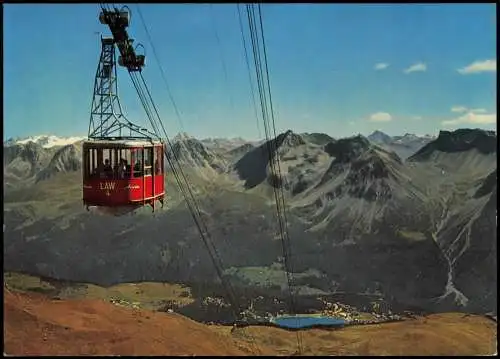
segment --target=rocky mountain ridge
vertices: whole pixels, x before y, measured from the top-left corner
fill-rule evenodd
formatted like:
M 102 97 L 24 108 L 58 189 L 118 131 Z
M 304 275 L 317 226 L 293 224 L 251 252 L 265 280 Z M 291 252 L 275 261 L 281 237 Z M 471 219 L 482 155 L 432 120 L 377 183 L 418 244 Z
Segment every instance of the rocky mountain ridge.
M 341 290 L 354 292 L 375 291 L 398 300 L 433 308 L 467 308 L 484 311 L 496 306 L 496 293 L 492 289 L 496 280 L 495 234 L 496 198 L 496 148 L 484 146 L 490 134 L 480 130 L 451 132 L 454 141 L 448 141 L 449 133 L 443 133 L 420 151 L 426 156 L 413 156 L 406 162 L 395 153 L 360 136 L 329 141 L 325 144 L 309 141 L 306 136 L 288 131 L 259 146 L 248 144 L 218 153 L 201 142 L 185 136 L 174 143 L 171 149 L 196 177 L 206 169 L 233 182 L 231 189 L 216 180 L 206 199 L 198 197 L 226 266 L 240 268 L 231 278 L 242 285 L 247 285 L 242 273 L 256 267 L 269 268 L 280 261 L 279 239 L 273 213 L 273 188 L 284 187 L 289 207 L 289 222 L 296 273 L 318 273 L 301 277 L 302 285 L 324 292 Z M 11 195 L 5 214 L 7 245 L 5 249 L 5 263 L 12 270 L 28 270 L 46 275 L 73 276 L 72 280 L 99 281 L 104 283 L 139 280 L 215 280 L 213 269 L 186 210 L 182 204 L 140 221 L 128 217 L 114 219 L 76 212 L 72 218 L 63 211 L 57 220 L 34 218 L 33 214 L 20 211 L 20 206 Z M 69 147 L 63 147 L 47 161 L 47 168 L 63 173 L 78 168 L 69 160 L 79 155 Z M 37 155 L 25 155 L 18 149 L 4 155 L 4 167 L 11 171 L 12 162 L 34 163 Z M 268 158 L 279 158 L 281 178 L 273 178 Z M 70 267 L 67 260 L 75 253 L 80 253 L 85 262 Z M 58 176 L 40 176 L 37 193 Z M 90 244 L 86 239 L 94 233 L 107 240 Z M 39 146 L 28 145 L 34 152 L 47 150 Z M 116 241 L 120 243 L 120 249 L 107 247 Z M 444 139 L 450 149 L 439 144 Z M 98 279 L 97 272 L 106 274 Z
M 384 148 L 389 151 L 395 152 L 402 160 L 406 160 L 409 157 L 414 154 L 429 142 L 433 141 L 437 137 L 429 135 L 419 136 L 413 134 L 407 133 L 401 136 L 394 136 L 392 137 L 380 131 L 375 131 L 367 137 L 369 141 Z

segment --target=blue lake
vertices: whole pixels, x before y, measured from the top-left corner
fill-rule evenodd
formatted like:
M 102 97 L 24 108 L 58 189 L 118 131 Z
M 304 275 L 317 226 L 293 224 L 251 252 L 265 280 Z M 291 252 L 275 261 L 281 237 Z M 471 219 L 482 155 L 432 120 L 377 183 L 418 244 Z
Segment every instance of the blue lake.
M 293 329 L 297 329 L 313 327 L 319 326 L 338 327 L 343 327 L 345 323 L 344 319 L 330 318 L 332 317 L 302 316 L 297 317 L 293 316 L 284 316 L 280 317 L 272 318 L 271 322 L 276 325 L 280 327 Z

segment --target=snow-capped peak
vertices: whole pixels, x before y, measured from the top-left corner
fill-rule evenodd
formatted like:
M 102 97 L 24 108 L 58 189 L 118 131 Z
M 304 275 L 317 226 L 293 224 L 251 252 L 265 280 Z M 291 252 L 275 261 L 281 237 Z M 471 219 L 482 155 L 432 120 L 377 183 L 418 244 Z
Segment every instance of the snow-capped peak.
M 33 142 L 45 148 L 49 148 L 59 146 L 63 146 L 75 143 L 79 141 L 84 140 L 87 136 L 82 136 L 60 137 L 52 135 L 39 135 L 20 139 L 16 139 L 12 141 L 8 141 L 12 144 L 26 144 L 30 142 Z

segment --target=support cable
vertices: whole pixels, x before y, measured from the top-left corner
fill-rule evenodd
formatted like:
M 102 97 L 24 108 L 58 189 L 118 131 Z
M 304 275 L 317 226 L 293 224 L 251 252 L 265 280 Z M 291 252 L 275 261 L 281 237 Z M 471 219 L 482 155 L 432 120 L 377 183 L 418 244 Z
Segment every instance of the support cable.
M 271 174 L 278 183 L 273 183 L 273 190 L 275 195 L 278 220 L 284 259 L 285 269 L 289 292 L 290 307 L 292 314 L 296 314 L 293 289 L 294 285 L 293 280 L 293 264 L 290 260 L 291 254 L 290 240 L 287 225 L 286 208 L 279 157 L 277 146 L 277 140 L 272 101 L 269 78 L 269 72 L 267 62 L 267 55 L 264 40 L 262 18 L 260 7 L 258 4 L 261 37 L 263 56 L 261 57 L 260 50 L 259 37 L 255 12 L 253 5 L 246 5 L 252 43 L 252 47 L 257 78 L 258 87 L 261 103 L 264 126 L 266 136 Z M 298 354 L 302 353 L 302 334 L 297 330 L 297 338 Z M 271 140 L 269 134 L 270 130 L 269 119 L 269 113 L 271 114 L 274 136 L 274 140 Z M 265 66 L 265 77 L 263 73 L 262 61 Z M 267 99 L 269 99 L 269 105 L 270 109 L 266 108 L 268 104 Z

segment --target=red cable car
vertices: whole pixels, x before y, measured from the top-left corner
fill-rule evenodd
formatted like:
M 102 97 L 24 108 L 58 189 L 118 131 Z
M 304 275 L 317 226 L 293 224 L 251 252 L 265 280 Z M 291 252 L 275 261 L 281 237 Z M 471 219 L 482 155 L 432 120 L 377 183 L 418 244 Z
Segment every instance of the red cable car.
M 128 121 L 122 112 L 118 96 L 115 45 L 119 50 L 122 58 L 129 59 L 119 64 L 127 68 L 132 77 L 134 72 L 141 71 L 144 64 L 144 55 L 137 55 L 134 48 L 130 47 L 131 42 L 125 29 L 129 23 L 130 16 L 122 9 L 113 11 L 104 11 L 100 15 L 100 20 L 110 26 L 114 37 L 101 38 L 101 53 L 95 79 L 88 138 L 83 144 L 83 202 L 87 209 L 96 207 L 99 211 L 116 215 L 127 213 L 147 204 L 151 205 L 154 212 L 156 200 L 163 204 L 165 194 L 164 181 L 164 143 L 157 135 Z
M 83 142 L 83 203 L 88 206 L 110 207 L 109 213 L 128 212 L 146 204 L 152 205 L 154 211 L 155 201 L 159 201 L 162 205 L 165 193 L 164 182 L 163 142 L 157 141 L 121 141 L 96 140 Z

